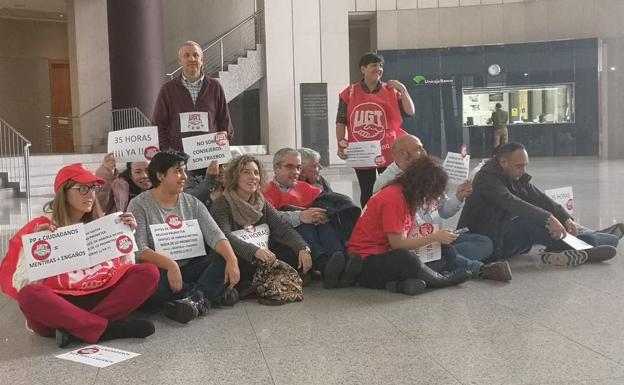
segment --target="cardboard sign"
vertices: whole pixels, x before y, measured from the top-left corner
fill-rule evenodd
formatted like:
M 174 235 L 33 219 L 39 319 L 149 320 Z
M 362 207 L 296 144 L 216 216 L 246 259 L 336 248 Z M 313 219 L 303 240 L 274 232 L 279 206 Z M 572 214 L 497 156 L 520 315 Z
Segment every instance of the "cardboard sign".
M 443 164 L 443 166 L 447 173 L 449 178 L 449 183 L 458 184 L 458 185 L 462 183 L 467 179 L 468 179 L 469 171 L 470 155 L 463 156 L 459 153 L 448 152 Z
M 543 191 L 547 195 L 553 200 L 560 205 L 571 215 L 573 214 L 574 208 L 573 190 L 571 186 L 559 188 L 547 190 Z
M 58 358 L 102 368 L 139 356 L 140 354 L 103 346 L 99 345 L 91 345 L 56 356 Z
M 150 231 L 154 241 L 155 251 L 161 254 L 166 255 L 175 260 L 184 259 L 206 255 L 204 240 L 198 221 L 196 219 L 192 220 L 183 221 L 181 217 L 174 213 L 166 218 L 165 223 L 150 225 Z
M 138 250 L 133 232 L 128 225 L 124 224 L 120 217 L 121 212 L 117 212 L 103 217 L 89 223 L 85 224 L 85 228 L 88 252 L 89 253 L 91 266 L 99 264 L 124 255 L 132 254 Z
M 129 162 L 150 161 L 159 150 L 159 145 L 158 130 L 155 125 L 150 127 L 141 127 L 109 132 L 108 137 L 108 152 L 112 153 L 117 163 L 122 164 Z
M 268 249 L 270 230 L 268 224 L 263 224 L 256 227 L 250 225 L 241 230 L 234 231 L 230 234 L 245 242 L 250 243 L 260 248 Z
M 441 244 L 438 242 L 434 242 L 415 250 L 421 261 L 424 263 L 435 261 L 441 259 Z M 414 226 L 408 236 L 412 238 L 417 238 L 422 237 L 433 234 L 434 232 L 438 231 L 439 227 L 437 224 L 428 223 L 424 223 L 420 225 L 415 222 Z
M 220 164 L 226 163 L 232 158 L 226 131 L 219 132 L 185 138 L 182 139 L 183 146 L 184 150 L 190 157 L 187 163 L 187 170 L 193 170 L 207 168 L 210 163 L 215 159 Z
M 190 112 L 180 113 L 180 129 L 182 133 L 191 132 L 209 132 L 209 116 L 208 112 L 197 111 L 199 112 Z
M 366 141 L 364 142 L 351 142 L 345 150 L 345 154 L 347 155 L 346 164 L 351 167 L 356 168 L 361 168 L 378 167 L 386 162 L 381 153 L 381 145 L 380 141 Z
M 562 240 L 570 246 L 576 250 L 584 250 L 589 249 L 594 247 L 581 240 L 573 235 L 568 233 Z
M 26 259 L 29 280 L 31 282 L 72 271 L 84 268 L 90 267 L 90 259 L 87 248 L 84 225 L 82 223 L 74 225 L 58 228 L 55 232 L 45 231 L 23 235 L 22 240 L 24 256 Z

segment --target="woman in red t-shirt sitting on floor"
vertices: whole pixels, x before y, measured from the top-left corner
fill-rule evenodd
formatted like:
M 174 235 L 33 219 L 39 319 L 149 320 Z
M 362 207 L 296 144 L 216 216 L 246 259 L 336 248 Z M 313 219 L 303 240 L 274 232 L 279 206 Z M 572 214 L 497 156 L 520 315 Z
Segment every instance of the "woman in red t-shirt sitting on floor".
M 58 347 L 64 347 L 76 339 L 89 343 L 119 338 L 144 338 L 154 333 L 154 324 L 148 320 L 127 320 L 127 316 L 142 304 L 156 289 L 159 277 L 158 269 L 148 264 L 135 265 L 132 253 L 91 267 L 50 277 L 29 283 L 26 266 L 26 255 L 22 246 L 22 235 L 48 230 L 54 232 L 60 227 L 81 223 L 87 223 L 102 217 L 103 213 L 96 199 L 96 195 L 104 181 L 78 163 L 63 167 L 57 174 L 54 184 L 55 198 L 44 207 L 45 215 L 34 219 L 24 226 L 10 241 L 8 251 L 0 266 L 0 288 L 6 294 L 16 300 L 26 319 L 27 327 L 38 335 L 55 337 Z M 122 213 L 119 219 L 131 228 L 136 228 L 136 221 L 132 213 Z
M 456 236 L 448 230 L 440 230 L 430 235 L 417 238 L 408 238 L 407 235 L 412 229 L 415 213 L 420 209 L 431 207 L 445 191 L 448 177 L 437 159 L 429 156 L 423 156 L 412 161 L 403 174 L 393 182 L 373 196 L 368 202 L 354 229 L 349 244 L 349 254 L 358 254 L 364 260 L 362 270 L 357 282 L 364 287 L 387 290 L 412 295 L 421 293 L 427 287 L 441 287 L 455 285 L 471 278 L 471 272 L 459 271 L 441 274 L 432 270 L 421 262 L 414 250 L 434 242 L 439 242 L 444 245 L 453 241 Z

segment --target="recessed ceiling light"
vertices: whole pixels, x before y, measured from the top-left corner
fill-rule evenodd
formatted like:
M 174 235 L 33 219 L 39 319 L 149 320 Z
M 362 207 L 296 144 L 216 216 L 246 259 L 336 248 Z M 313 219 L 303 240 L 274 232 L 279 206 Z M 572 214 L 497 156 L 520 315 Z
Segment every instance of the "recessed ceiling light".
M 525 72 L 524 75 L 526 78 L 528 75 L 528 73 Z
M 611 72 L 612 71 L 615 71 L 617 68 L 613 66 L 614 67 L 610 67 Z

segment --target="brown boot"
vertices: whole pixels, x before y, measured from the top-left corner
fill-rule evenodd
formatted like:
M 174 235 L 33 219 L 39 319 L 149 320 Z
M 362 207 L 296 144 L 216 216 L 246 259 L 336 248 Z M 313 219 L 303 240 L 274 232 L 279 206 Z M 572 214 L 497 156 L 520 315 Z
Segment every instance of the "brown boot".
M 485 279 L 499 281 L 507 282 L 512 280 L 512 276 L 511 272 L 510 267 L 507 261 L 498 261 L 482 266 L 479 273 L 479 279 Z

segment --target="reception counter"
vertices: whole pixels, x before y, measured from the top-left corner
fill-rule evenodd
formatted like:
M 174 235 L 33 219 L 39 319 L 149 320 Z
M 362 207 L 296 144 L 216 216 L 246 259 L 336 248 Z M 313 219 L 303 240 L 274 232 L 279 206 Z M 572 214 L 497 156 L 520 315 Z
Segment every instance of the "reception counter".
M 577 123 L 523 123 L 521 124 L 512 124 L 508 126 L 509 136 L 509 141 L 519 142 L 525 145 L 529 151 L 529 155 L 533 157 L 568 156 L 578 155 L 578 147 L 585 147 L 587 143 L 579 146 L 580 142 L 590 140 L 590 138 L 582 138 L 577 135 Z M 464 126 L 464 129 L 468 129 L 470 141 L 470 153 L 473 158 L 477 158 L 490 157 L 493 149 L 493 128 L 490 126 Z

